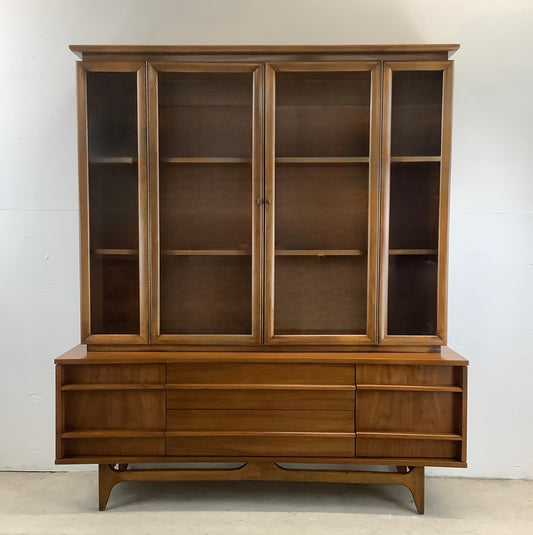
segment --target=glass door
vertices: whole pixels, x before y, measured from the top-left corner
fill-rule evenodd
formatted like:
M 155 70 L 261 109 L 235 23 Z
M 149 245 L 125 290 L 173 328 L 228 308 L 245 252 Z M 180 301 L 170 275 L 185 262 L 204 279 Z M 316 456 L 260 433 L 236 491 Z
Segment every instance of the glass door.
M 150 65 L 149 77 L 150 93 L 152 249 L 152 342 L 172 344 L 258 344 L 260 339 L 262 168 L 262 66 L 255 64 L 161 63 Z
M 380 326 L 380 344 L 413 344 L 440 345 L 446 343 L 446 287 L 448 190 L 450 155 L 452 62 L 391 62 L 384 65 L 384 114 L 381 279 Z
M 380 94 L 380 66 L 376 62 L 285 63 L 267 64 L 266 81 L 265 203 L 266 240 L 265 301 L 265 344 L 366 344 L 374 342 L 376 335 L 377 224 L 378 200 Z
M 82 341 L 86 343 L 128 343 L 135 344 L 148 342 L 147 225 L 145 66 L 139 63 L 79 62 L 78 67 L 78 98 L 81 252 Z

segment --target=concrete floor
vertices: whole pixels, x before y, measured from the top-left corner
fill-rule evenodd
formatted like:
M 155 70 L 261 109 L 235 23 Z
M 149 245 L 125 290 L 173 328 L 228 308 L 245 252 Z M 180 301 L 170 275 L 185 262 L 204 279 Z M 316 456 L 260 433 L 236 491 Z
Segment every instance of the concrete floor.
M 299 535 L 324 534 L 338 535 L 415 534 L 500 534 L 533 535 L 533 481 L 483 480 L 436 478 L 426 478 L 426 515 L 416 515 L 411 495 L 406 488 L 395 486 L 308 483 L 219 482 L 158 483 L 121 483 L 113 489 L 106 513 L 97 511 L 97 473 L 91 472 L 41 473 L 0 472 L 0 534 L 141 534 L 234 535 L 277 534 Z

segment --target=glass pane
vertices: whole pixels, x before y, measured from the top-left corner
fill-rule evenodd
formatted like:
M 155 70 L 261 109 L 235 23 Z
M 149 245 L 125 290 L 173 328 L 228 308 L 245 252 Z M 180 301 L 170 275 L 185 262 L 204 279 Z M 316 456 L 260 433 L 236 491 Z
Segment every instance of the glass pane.
M 390 255 L 389 260 L 388 315 L 388 335 L 436 335 L 437 327 L 437 284 L 438 268 L 437 255 Z
M 160 143 L 159 204 L 161 260 L 160 281 L 161 290 L 160 329 L 161 334 L 252 334 L 252 177 L 253 78 L 251 73 L 161 73 L 159 79 L 159 125 Z
M 276 334 L 364 334 L 366 330 L 366 296 L 367 292 L 366 267 L 366 257 L 360 256 L 281 256 L 276 258 L 274 330 Z
M 443 71 L 394 71 L 392 79 L 391 156 L 439 156 L 441 152 L 442 93 L 443 83 Z
M 365 334 L 367 321 L 367 262 L 368 240 L 369 154 L 371 73 L 365 72 L 281 72 L 276 74 L 276 130 L 275 225 L 274 324 L 274 334 L 282 335 L 315 334 Z
M 234 157 L 251 158 L 252 118 L 252 73 L 159 73 L 159 113 L 160 157 Z
M 92 334 L 138 334 L 140 330 L 139 311 L 139 265 L 137 127 L 137 74 L 132 73 L 87 72 L 88 157 L 89 161 L 89 216 L 90 268 L 91 330 Z
M 369 156 L 370 104 L 370 71 L 361 72 L 281 72 L 276 74 L 276 157 L 314 156 Z

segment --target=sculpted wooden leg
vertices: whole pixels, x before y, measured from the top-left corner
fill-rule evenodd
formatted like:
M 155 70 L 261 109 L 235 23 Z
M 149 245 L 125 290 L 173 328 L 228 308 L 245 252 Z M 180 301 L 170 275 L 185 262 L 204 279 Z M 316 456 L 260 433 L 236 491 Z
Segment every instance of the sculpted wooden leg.
M 111 465 L 100 464 L 98 474 L 99 500 L 99 510 L 103 512 L 106 508 L 112 488 L 121 480 L 117 477 L 117 472 L 113 469 Z
M 425 506 L 425 477 L 424 473 L 425 471 L 423 466 L 419 467 L 410 467 L 408 475 L 409 475 L 409 483 L 405 485 L 409 488 L 412 494 L 418 514 L 424 514 Z

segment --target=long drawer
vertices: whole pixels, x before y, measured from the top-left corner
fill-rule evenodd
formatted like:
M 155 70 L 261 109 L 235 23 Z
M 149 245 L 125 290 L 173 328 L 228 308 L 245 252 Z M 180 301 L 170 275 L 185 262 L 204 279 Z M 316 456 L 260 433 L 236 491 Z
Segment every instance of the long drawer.
M 353 410 L 355 401 L 355 389 L 340 390 L 334 389 L 288 389 L 274 388 L 262 389 L 246 388 L 242 389 L 226 388 L 205 388 L 183 389 L 167 390 L 167 409 L 275 409 L 314 410 Z

